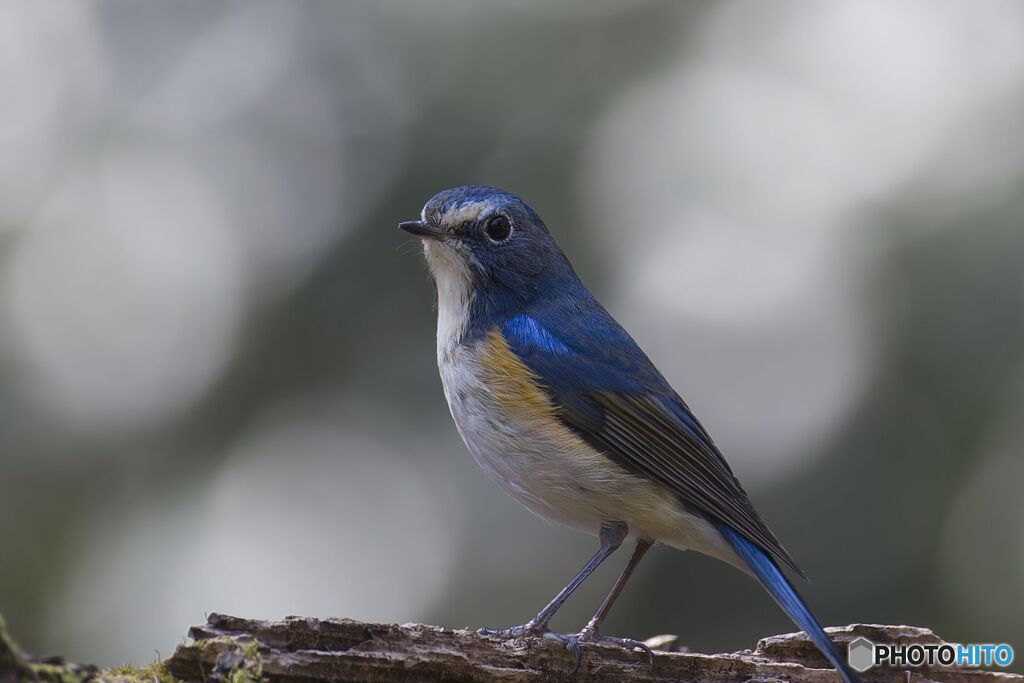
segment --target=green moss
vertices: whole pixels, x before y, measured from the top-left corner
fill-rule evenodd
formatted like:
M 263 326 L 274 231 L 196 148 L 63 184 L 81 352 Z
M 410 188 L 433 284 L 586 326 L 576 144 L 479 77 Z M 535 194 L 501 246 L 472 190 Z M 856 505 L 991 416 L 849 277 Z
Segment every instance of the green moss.
M 182 683 L 171 675 L 162 661 L 157 661 L 149 665 L 138 668 L 127 665 L 122 665 L 110 668 L 100 673 L 98 679 L 107 683 Z
M 33 682 L 56 683 L 84 683 L 95 679 L 99 670 L 93 666 L 69 663 L 60 658 L 37 659 L 25 656 L 7 632 L 4 620 L 0 616 L 0 674 L 25 683 Z
M 202 641 L 201 646 L 204 650 L 211 649 L 217 651 L 216 664 L 210 678 L 230 683 L 259 683 L 263 680 L 262 671 L 262 661 L 259 651 L 259 644 L 255 640 L 229 637 L 223 637 Z
M 25 683 L 90 683 L 94 681 L 102 683 L 184 683 L 171 675 L 164 662 L 159 661 L 137 669 L 127 664 L 100 671 L 96 666 L 69 663 L 60 658 L 39 659 L 23 655 L 17 645 L 8 635 L 2 617 L 0 617 L 0 679 Z M 215 665 L 205 678 L 208 682 L 237 683 L 263 683 L 262 664 L 258 642 L 251 639 L 225 637 L 199 641 L 196 645 L 215 659 Z
M 18 680 L 23 680 L 31 676 L 31 671 L 27 663 L 21 655 L 19 647 L 7 633 L 6 625 L 1 615 L 0 617 L 0 675 L 4 678 L 14 678 Z
M 95 666 L 73 664 L 61 661 L 40 663 L 30 662 L 31 676 L 22 680 L 41 681 L 47 683 L 82 683 L 95 680 L 99 670 Z
M 203 679 L 211 683 L 259 683 L 263 682 L 262 671 L 262 662 L 259 652 L 259 644 L 255 641 L 225 637 L 198 641 L 195 646 L 201 648 L 204 653 L 204 660 L 214 659 L 215 665 L 211 671 L 207 672 Z M 103 683 L 183 683 L 169 672 L 164 662 L 158 661 L 145 667 L 136 668 L 126 665 L 111 668 L 100 673 L 97 680 Z

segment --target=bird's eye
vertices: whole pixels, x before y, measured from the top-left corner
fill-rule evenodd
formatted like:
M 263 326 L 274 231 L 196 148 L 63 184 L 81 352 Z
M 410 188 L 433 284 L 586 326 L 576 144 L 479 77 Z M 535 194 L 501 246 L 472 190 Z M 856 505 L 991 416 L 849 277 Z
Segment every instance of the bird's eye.
M 510 221 L 505 215 L 496 215 L 487 220 L 484 227 L 484 233 L 491 242 L 496 243 L 500 243 L 505 241 L 511 236 L 512 228 Z

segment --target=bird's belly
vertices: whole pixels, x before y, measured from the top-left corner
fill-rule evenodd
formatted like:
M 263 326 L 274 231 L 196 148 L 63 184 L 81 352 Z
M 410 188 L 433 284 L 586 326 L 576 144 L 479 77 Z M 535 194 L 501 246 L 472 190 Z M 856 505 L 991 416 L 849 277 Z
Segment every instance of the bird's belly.
M 476 347 L 460 347 L 438 358 L 442 380 L 453 419 L 463 439 L 476 461 L 502 488 L 538 516 L 596 535 L 604 521 L 626 521 L 631 535 L 652 538 L 682 549 L 691 548 L 709 552 L 708 541 L 717 544 L 718 533 L 705 520 L 689 515 L 670 492 L 646 478 L 629 473 L 603 454 L 589 446 L 558 420 L 549 398 L 518 362 L 503 358 L 504 366 L 494 360 L 495 344 L 484 341 Z
M 477 463 L 510 495 L 531 511 L 545 518 L 593 533 L 598 531 L 603 520 L 618 518 L 613 515 L 614 503 L 608 498 L 616 498 L 632 477 L 592 449 L 555 419 L 544 395 L 536 394 L 527 377 L 497 376 L 486 367 L 485 355 L 468 348 L 459 348 L 439 364 L 444 393 L 459 432 Z
M 534 513 L 549 520 L 567 525 L 589 533 L 597 533 L 602 521 L 620 517 L 612 505 L 601 503 L 599 487 L 609 486 L 609 481 L 594 481 L 593 473 L 580 468 L 575 461 L 580 456 L 587 457 L 588 453 L 574 452 L 562 444 L 543 439 L 527 426 L 495 421 L 481 415 L 472 405 L 451 408 L 459 430 L 468 449 L 481 467 L 500 487 Z

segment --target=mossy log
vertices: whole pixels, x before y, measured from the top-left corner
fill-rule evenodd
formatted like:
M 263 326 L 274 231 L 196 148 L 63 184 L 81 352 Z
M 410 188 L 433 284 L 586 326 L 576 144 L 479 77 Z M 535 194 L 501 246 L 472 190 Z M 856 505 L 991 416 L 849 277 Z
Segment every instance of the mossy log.
M 480 635 L 471 631 L 416 624 L 375 624 L 343 619 L 322 620 L 294 617 L 277 622 L 254 621 L 216 614 L 210 616 L 207 624 L 191 629 L 191 642 L 180 646 L 165 665 L 175 677 L 189 681 L 209 680 L 218 671 L 231 670 L 231 663 L 239 660 L 239 648 L 256 648 L 262 677 L 277 681 L 534 681 L 566 679 L 574 658 L 559 642 L 541 638 L 519 638 L 508 640 Z M 754 680 L 830 683 L 840 680 L 814 646 L 800 633 L 763 638 L 753 650 L 711 655 L 661 650 L 676 640 L 662 636 L 647 643 L 655 647 L 654 667 L 650 669 L 643 654 L 614 647 L 585 645 L 583 662 L 576 679 L 590 681 L 686 681 L 714 683 L 736 683 Z M 864 675 L 865 683 L 935 681 L 950 683 L 980 683 L 984 681 L 1024 681 L 1022 677 L 1011 674 L 951 668 L 905 670 L 877 669 Z M 828 630 L 836 645 L 844 652 L 849 642 L 861 636 L 878 643 L 938 643 L 942 640 L 928 629 L 902 626 L 853 625 Z
M 70 664 L 55 658 L 43 660 L 23 656 L 0 629 L 0 683 L 20 683 L 24 681 L 139 683 L 254 683 L 261 680 L 286 682 L 411 681 L 540 681 L 568 679 L 574 657 L 558 642 L 541 638 L 500 639 L 466 631 L 416 624 L 374 624 L 345 619 L 318 619 L 291 617 L 274 623 L 212 614 L 206 624 L 191 628 L 189 641 L 179 646 L 170 658 L 140 670 L 123 667 L 107 670 Z M 762 638 L 754 649 L 724 654 L 702 654 L 671 651 L 676 639 L 666 635 L 647 641 L 655 650 L 653 669 L 641 653 L 605 646 L 585 645 L 583 663 L 574 680 L 736 683 L 751 681 L 789 681 L 795 683 L 833 683 L 839 680 L 816 649 L 801 633 Z M 910 669 L 873 669 L 863 675 L 864 683 L 913 683 L 935 681 L 947 683 L 1024 682 L 1024 677 L 1002 672 L 937 667 Z M 942 640 L 928 629 L 904 626 L 854 625 L 828 630 L 834 642 L 844 653 L 849 642 L 861 636 L 878 643 L 938 643 Z

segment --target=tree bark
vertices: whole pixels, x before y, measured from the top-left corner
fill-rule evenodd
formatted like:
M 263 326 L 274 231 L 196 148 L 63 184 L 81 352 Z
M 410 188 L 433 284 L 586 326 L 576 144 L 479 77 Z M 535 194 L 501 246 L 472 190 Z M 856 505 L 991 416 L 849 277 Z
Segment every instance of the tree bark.
M 294 617 L 277 622 L 255 621 L 213 613 L 206 624 L 190 629 L 191 642 L 179 646 L 165 667 L 178 680 L 200 682 L 266 679 L 285 682 L 330 681 L 537 681 L 567 679 L 574 657 L 558 642 L 541 638 L 504 639 L 479 635 L 474 632 L 416 624 L 374 624 L 345 619 L 322 620 Z M 754 650 L 712 655 L 658 650 L 675 639 L 663 636 L 656 644 L 653 670 L 642 652 L 585 644 L 578 681 L 697 681 L 711 683 L 737 683 L 754 680 L 805 683 L 833 683 L 840 680 L 814 646 L 801 634 L 787 634 L 761 639 Z M 865 683 L 939 681 L 947 683 L 1022 682 L 1024 678 L 1010 673 L 939 667 L 906 669 L 875 668 L 862 675 Z M 861 635 L 876 643 L 938 643 L 942 640 L 928 629 L 904 626 L 854 625 L 828 630 L 843 655 L 848 643 Z

